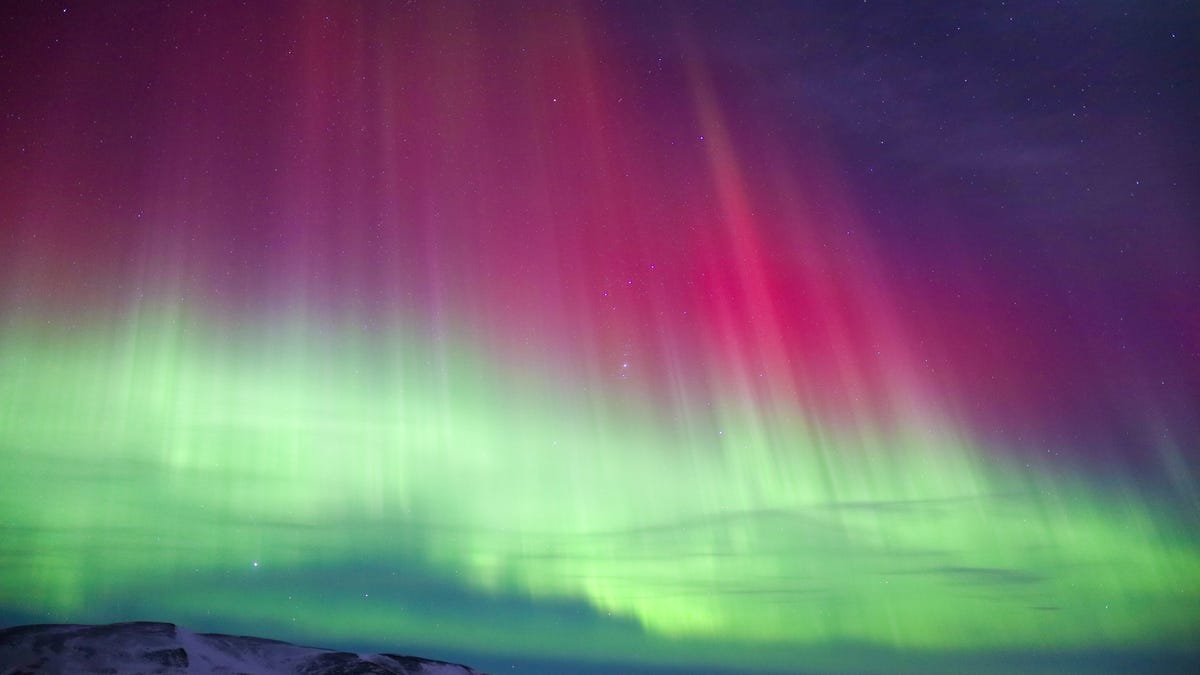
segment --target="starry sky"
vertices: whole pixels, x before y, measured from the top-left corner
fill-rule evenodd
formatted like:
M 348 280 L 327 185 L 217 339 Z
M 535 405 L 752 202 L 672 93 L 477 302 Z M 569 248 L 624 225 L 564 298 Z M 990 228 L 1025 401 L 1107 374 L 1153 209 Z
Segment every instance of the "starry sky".
M 418 653 L 498 672 L 933 672 L 1190 671 L 1200 630 L 1200 113 L 1200 10 L 1191 2 L 218 2 L 7 2 L 0 13 L 0 624 L 156 620 L 345 649 Z

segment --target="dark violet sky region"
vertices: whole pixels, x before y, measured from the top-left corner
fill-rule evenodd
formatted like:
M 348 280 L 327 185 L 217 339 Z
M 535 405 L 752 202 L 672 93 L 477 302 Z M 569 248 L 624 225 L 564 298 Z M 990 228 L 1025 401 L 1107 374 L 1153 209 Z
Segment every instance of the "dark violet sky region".
M 4 2 L 0 15 L 0 623 L 155 621 L 345 649 L 416 653 L 502 673 L 1195 672 L 1200 641 L 1200 163 L 1200 10 L 1195 2 Z

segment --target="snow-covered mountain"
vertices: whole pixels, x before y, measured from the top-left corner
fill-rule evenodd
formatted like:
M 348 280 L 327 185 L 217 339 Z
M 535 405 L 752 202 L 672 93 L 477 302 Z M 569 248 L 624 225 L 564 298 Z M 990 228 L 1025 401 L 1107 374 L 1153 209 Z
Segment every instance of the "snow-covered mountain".
M 462 665 L 392 654 L 359 654 L 299 646 L 279 641 L 251 637 L 195 633 L 168 623 L 134 622 L 103 625 L 32 625 L 0 629 L 0 675 L 53 674 L 239 675 L 295 674 L 300 675 L 386 675 L 390 674 L 455 675 L 484 675 L 478 671 Z

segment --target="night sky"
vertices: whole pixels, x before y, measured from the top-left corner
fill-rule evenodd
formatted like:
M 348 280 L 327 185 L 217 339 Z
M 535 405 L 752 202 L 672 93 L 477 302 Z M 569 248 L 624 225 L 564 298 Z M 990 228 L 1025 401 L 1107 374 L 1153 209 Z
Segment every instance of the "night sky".
M 468 663 L 494 673 L 1188 671 L 1200 661 L 1200 226 L 1200 8 L 1193 2 L 838 2 L 7 2 L 0 6 L 0 624 L 150 620 L 346 649 L 410 653 Z

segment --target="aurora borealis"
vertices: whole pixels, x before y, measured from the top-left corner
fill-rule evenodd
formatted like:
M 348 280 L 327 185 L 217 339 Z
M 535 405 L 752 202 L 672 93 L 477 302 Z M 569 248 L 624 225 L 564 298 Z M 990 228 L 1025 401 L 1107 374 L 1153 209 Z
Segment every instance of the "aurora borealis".
M 221 3 L 5 3 L 0 16 L 0 624 L 152 620 L 346 649 L 405 651 L 502 672 L 1185 672 L 1196 664 L 1200 625 L 1200 225 L 1196 222 L 1198 14 L 1188 3 L 1028 4 L 788 3 Z

